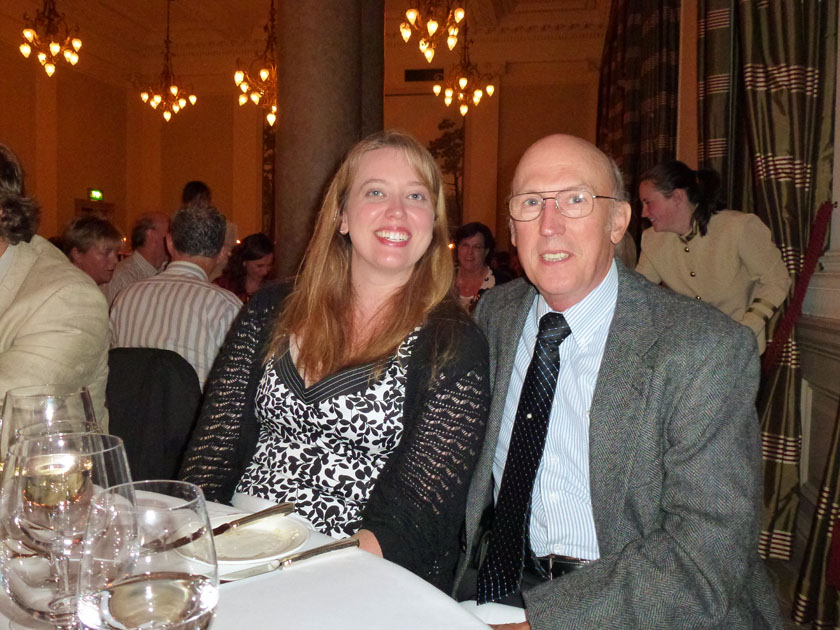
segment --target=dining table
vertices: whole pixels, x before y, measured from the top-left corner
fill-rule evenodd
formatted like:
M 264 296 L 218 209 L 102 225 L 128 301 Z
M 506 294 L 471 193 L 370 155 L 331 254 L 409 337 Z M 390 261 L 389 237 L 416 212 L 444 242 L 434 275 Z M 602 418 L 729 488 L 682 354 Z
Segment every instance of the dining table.
M 284 568 L 226 583 L 225 575 L 242 568 L 219 563 L 220 584 L 218 606 L 210 630 L 272 630 L 278 628 L 301 630 L 394 630 L 488 630 L 486 622 L 499 623 L 524 619 L 524 611 L 495 604 L 477 607 L 472 603 L 460 604 L 416 575 L 389 561 L 357 548 L 345 548 L 294 563 Z M 6 628 L 6 619 L 13 619 L 22 627 L 49 628 L 28 618 L 11 601 L 6 593 L 0 588 L 0 628 Z M 316 531 L 309 531 L 307 540 L 296 552 L 320 547 L 336 540 Z M 209 502 L 207 511 L 212 519 L 242 513 L 241 509 Z M 300 518 L 293 515 L 285 518 Z

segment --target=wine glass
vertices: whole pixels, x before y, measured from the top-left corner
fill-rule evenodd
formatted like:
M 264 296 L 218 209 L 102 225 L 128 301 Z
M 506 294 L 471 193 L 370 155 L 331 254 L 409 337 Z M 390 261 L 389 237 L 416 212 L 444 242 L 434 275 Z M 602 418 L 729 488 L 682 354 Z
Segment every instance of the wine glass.
M 0 416 L 0 453 L 7 454 L 10 446 L 22 435 L 33 436 L 51 433 L 99 432 L 89 391 L 85 388 L 79 388 L 67 385 L 38 385 L 11 389 L 7 391 Z
M 201 489 L 193 484 L 177 481 L 140 481 L 111 488 L 97 495 L 92 503 L 82 558 L 77 616 L 80 628 L 87 630 L 117 630 L 152 629 L 204 630 L 210 625 L 218 599 L 218 579 L 215 549 L 210 523 Z
M 2 475 L 2 493 L 0 497 L 0 575 L 4 588 L 13 602 L 29 616 L 59 628 L 75 628 L 75 599 L 82 539 L 87 525 L 91 502 L 96 492 L 131 480 L 122 440 L 115 436 L 90 433 L 56 433 L 36 437 L 23 435 L 11 446 Z

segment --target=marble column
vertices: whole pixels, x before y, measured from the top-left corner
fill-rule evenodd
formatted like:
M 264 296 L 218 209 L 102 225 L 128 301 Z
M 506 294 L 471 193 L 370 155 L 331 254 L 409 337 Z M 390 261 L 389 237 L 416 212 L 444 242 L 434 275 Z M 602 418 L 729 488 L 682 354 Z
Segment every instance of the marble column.
M 384 28 L 384 0 L 321 0 L 317 2 L 291 2 L 287 0 L 279 2 L 278 101 L 278 119 L 275 186 L 276 232 L 278 247 L 278 270 L 280 277 L 294 275 L 307 246 L 323 194 L 342 157 L 355 142 L 372 132 L 382 128 Z

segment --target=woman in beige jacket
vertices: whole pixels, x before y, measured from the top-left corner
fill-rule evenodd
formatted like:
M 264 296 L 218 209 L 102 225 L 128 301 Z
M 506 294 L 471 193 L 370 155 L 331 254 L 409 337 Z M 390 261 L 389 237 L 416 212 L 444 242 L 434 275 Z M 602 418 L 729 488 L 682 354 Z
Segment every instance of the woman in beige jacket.
M 681 294 L 708 302 L 755 332 L 760 352 L 765 348 L 765 326 L 787 295 L 791 280 L 787 269 L 766 225 L 755 214 L 719 209 L 717 198 L 720 187 L 720 176 L 712 170 L 694 171 L 680 161 L 655 166 L 642 176 L 639 192 L 643 207 L 642 215 L 651 221 L 652 227 L 643 232 L 640 257 L 636 270 L 655 283 L 660 283 Z

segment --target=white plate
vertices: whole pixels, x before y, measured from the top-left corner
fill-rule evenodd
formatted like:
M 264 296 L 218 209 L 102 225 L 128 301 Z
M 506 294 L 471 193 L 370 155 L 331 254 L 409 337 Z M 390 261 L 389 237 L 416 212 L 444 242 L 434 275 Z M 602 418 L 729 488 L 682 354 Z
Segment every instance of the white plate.
M 272 560 L 290 553 L 300 548 L 309 538 L 310 530 L 301 522 L 293 518 L 282 516 L 269 517 L 226 532 L 214 538 L 218 565 L 234 564 L 239 565 Z M 246 515 L 244 514 L 223 515 L 210 520 L 214 527 Z

